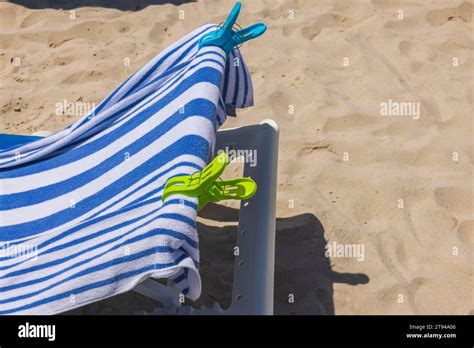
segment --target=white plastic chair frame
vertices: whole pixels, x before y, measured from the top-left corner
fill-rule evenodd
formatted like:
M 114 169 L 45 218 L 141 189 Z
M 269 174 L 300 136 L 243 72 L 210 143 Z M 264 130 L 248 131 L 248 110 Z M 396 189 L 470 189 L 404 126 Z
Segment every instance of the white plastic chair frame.
M 278 151 L 278 126 L 274 120 L 265 120 L 259 124 L 217 131 L 217 137 L 215 151 L 227 149 L 238 150 L 256 150 L 258 156 L 256 164 L 253 168 L 247 160 L 244 166 L 244 176 L 253 178 L 257 184 L 257 192 L 250 200 L 241 202 L 240 208 L 237 241 L 239 249 L 239 255 L 235 257 L 233 278 L 232 299 L 230 307 L 224 311 L 217 302 L 210 308 L 204 307 L 197 309 L 180 304 L 180 293 L 174 289 L 161 284 L 151 279 L 147 279 L 134 288 L 135 292 L 159 301 L 165 308 L 155 309 L 154 314 L 197 314 L 204 315 L 208 314 L 231 315 L 273 315 L 274 279 L 275 227 Z

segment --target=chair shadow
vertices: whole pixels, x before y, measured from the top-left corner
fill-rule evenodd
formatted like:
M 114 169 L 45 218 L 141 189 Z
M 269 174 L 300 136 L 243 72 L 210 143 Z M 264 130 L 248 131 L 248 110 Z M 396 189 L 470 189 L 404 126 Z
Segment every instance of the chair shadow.
M 172 4 L 178 6 L 185 3 L 197 1 L 195 0 L 9 0 L 9 2 L 31 9 L 45 9 L 47 8 L 69 10 L 76 9 L 82 7 L 96 7 L 111 8 L 123 11 L 136 11 L 141 10 L 151 5 Z
M 359 273 L 339 273 L 332 270 L 329 258 L 325 256 L 327 242 L 324 236 L 324 228 L 315 215 L 308 213 L 290 217 L 277 219 L 276 224 L 274 305 L 274 314 L 286 315 L 291 314 L 308 314 L 331 315 L 335 314 L 334 297 L 334 284 L 339 283 L 353 286 L 368 283 L 370 278 L 365 274 Z M 208 219 L 223 222 L 235 222 L 235 224 L 222 227 L 212 227 L 199 223 L 198 228 L 200 241 L 201 259 L 201 266 L 200 270 L 203 280 L 203 293 L 199 304 L 209 305 L 216 300 L 226 307 L 230 304 L 233 264 L 234 259 L 232 253 L 236 240 L 239 210 L 215 204 L 209 204 L 199 215 Z M 294 302 L 290 303 L 290 293 L 294 298 Z

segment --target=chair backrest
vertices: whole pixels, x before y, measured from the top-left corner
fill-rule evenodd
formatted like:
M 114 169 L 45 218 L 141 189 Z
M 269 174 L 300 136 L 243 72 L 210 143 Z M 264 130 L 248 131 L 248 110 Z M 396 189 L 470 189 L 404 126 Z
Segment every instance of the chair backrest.
M 43 138 L 40 136 L 28 136 L 24 135 L 4 134 L 0 134 L 0 150 L 5 150 L 10 148 L 28 143 Z

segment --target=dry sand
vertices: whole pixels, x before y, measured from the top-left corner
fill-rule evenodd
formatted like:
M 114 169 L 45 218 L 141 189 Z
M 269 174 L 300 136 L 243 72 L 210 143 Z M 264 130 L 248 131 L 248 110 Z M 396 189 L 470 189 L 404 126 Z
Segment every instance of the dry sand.
M 472 253 L 473 247 L 473 42 L 472 1 L 318 1 L 312 0 L 250 1 L 246 0 L 239 22 L 243 26 L 259 21 L 267 22 L 269 29 L 264 37 L 248 44 L 242 50 L 253 75 L 256 107 L 240 112 L 238 118 L 227 121 L 226 127 L 245 125 L 273 117 L 281 126 L 275 288 L 275 313 L 371 314 L 468 314 L 474 310 Z M 97 103 L 115 87 L 167 45 L 204 22 L 222 23 L 234 1 L 177 1 L 179 7 L 164 1 L 87 1 L 85 7 L 76 2 L 18 0 L 0 3 L 1 132 L 30 134 L 41 129 L 60 130 L 80 116 L 55 116 L 55 104 L 64 100 Z M 232 249 L 236 222 L 225 222 L 223 232 L 207 219 L 200 223 L 204 289 L 201 303 L 209 304 L 213 299 L 228 304 L 232 279 Z M 136 295 L 126 294 L 73 311 L 77 313 L 128 313 L 138 309 L 151 310 L 155 304 Z M 420 103 L 420 118 L 380 116 L 380 103 L 390 101 Z M 364 245 L 364 259 L 324 256 L 325 246 L 334 243 Z M 238 213 L 229 208 L 224 215 L 230 220 Z M 296 303 L 288 303 L 288 294 L 294 294 Z M 70 8 L 75 10 L 75 19 L 70 19 Z M 130 66 L 123 65 L 126 58 L 130 59 Z

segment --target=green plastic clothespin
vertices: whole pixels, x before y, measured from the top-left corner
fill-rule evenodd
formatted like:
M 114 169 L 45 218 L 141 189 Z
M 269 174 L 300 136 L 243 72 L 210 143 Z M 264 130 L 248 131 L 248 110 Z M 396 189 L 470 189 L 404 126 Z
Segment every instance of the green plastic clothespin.
M 257 23 L 252 25 L 247 28 L 237 31 L 233 29 L 240 12 L 241 6 L 240 0 L 234 6 L 225 22 L 223 26 L 214 32 L 206 34 L 202 37 L 199 43 L 199 48 L 206 46 L 220 46 L 226 53 L 228 57 L 233 48 L 238 46 L 249 40 L 254 39 L 260 36 L 265 32 L 267 27 L 264 23 Z
M 192 197 L 198 197 L 198 210 L 200 210 L 208 203 L 231 199 L 238 200 L 249 199 L 255 194 L 257 187 L 256 183 L 250 178 L 242 178 L 227 180 L 221 180 L 220 177 L 228 163 L 228 157 L 226 153 L 219 153 L 202 171 L 189 175 L 172 177 L 167 181 L 162 198 L 163 203 L 167 197 L 176 194 L 180 194 Z

